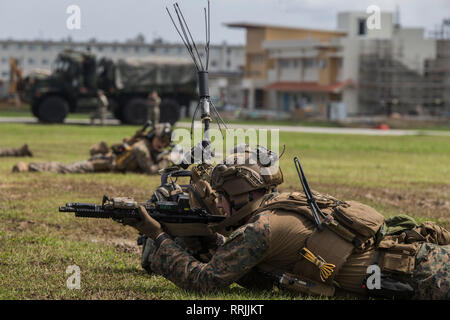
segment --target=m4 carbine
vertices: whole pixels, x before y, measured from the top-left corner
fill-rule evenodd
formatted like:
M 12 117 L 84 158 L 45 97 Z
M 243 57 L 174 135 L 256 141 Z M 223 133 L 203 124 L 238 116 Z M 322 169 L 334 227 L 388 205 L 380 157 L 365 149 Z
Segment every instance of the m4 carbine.
M 110 218 L 123 224 L 124 220 L 136 219 L 136 222 L 140 221 L 139 206 L 144 206 L 150 216 L 159 222 L 167 232 L 173 236 L 200 236 L 209 235 L 212 233 L 207 225 L 221 222 L 226 217 L 218 215 L 213 215 L 204 209 L 200 208 L 190 208 L 189 203 L 189 197 L 186 195 L 180 195 L 176 201 L 166 201 L 148 202 L 140 204 L 131 198 L 125 197 L 108 198 L 105 194 L 101 205 L 86 203 L 68 203 L 64 206 L 59 207 L 59 212 L 74 212 L 76 217 L 97 218 Z

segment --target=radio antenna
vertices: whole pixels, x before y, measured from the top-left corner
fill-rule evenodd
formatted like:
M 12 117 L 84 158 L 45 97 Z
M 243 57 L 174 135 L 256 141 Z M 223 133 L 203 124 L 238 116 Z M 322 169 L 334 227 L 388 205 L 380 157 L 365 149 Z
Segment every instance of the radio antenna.
M 208 82 L 208 74 L 210 47 L 210 1 L 207 1 L 207 8 L 204 8 L 205 30 L 205 62 L 204 64 L 187 22 L 177 1 L 173 6 L 177 19 L 174 19 L 168 8 L 166 7 L 167 12 L 178 34 L 181 38 L 188 52 L 192 59 L 197 70 L 199 89 L 199 102 L 194 112 L 191 124 L 191 140 L 193 134 L 194 126 L 194 122 L 199 109 L 201 110 L 201 120 L 204 126 L 203 139 L 201 143 L 202 155 L 202 163 L 211 159 L 211 155 L 210 144 L 211 144 L 210 135 L 211 109 L 222 136 L 223 134 L 221 125 L 228 129 L 225 123 L 210 98 Z M 194 155 L 190 155 L 192 160 Z M 176 22 L 178 20 L 178 26 Z M 195 162 L 191 160 L 191 163 Z

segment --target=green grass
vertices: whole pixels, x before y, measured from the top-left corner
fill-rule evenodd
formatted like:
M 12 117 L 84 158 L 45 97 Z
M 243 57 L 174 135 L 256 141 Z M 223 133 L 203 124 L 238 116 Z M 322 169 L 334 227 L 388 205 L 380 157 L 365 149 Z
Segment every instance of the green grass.
M 103 195 L 132 196 L 141 201 L 146 200 L 159 183 L 160 177 L 135 174 L 97 174 L 59 175 L 47 173 L 38 174 L 34 173 L 13 174 L 10 169 L 19 160 L 30 162 L 29 158 L 0 158 L 0 299 L 301 299 L 279 292 L 248 291 L 236 285 L 217 293 L 204 295 L 185 291 L 159 276 L 149 276 L 141 269 L 139 249 L 135 244 L 137 234 L 135 230 L 108 220 L 80 219 L 57 211 L 58 206 L 74 201 L 99 203 Z M 354 199 L 372 206 L 387 216 L 403 213 L 410 214 L 419 221 L 432 220 L 445 227 L 449 227 L 450 209 L 450 142 L 447 136 L 406 136 L 396 137 L 291 133 L 280 133 L 280 145 L 286 144 L 286 151 L 281 160 L 285 181 L 281 191 L 301 189 L 292 160 L 293 156 L 300 156 L 310 184 L 313 189 L 344 199 Z M 0 124 L 1 147 L 17 147 L 27 142 L 36 156 L 31 161 L 59 161 L 67 163 L 88 158 L 89 147 L 102 139 L 110 144 L 132 135 L 138 127 L 132 126 L 99 127 L 66 125 L 14 124 Z M 74 263 L 81 268 L 81 290 L 69 290 L 66 286 L 66 268 Z

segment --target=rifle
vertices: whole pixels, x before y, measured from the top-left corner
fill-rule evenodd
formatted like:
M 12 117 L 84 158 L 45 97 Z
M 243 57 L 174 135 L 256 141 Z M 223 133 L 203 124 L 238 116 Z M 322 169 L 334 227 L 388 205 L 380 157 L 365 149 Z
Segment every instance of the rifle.
M 140 221 L 139 206 L 144 206 L 150 216 L 156 220 L 173 236 L 203 236 L 212 234 L 209 228 L 209 224 L 218 223 L 226 218 L 223 216 L 211 214 L 203 208 L 190 208 L 189 203 L 189 197 L 181 193 L 175 201 L 168 201 L 146 202 L 141 204 L 137 203 L 134 199 L 126 197 L 118 197 L 110 198 L 104 195 L 101 205 L 88 203 L 66 203 L 66 206 L 59 206 L 59 212 L 74 212 L 76 217 L 95 218 L 110 218 L 117 222 L 123 223 L 124 220 L 135 219 L 136 222 Z

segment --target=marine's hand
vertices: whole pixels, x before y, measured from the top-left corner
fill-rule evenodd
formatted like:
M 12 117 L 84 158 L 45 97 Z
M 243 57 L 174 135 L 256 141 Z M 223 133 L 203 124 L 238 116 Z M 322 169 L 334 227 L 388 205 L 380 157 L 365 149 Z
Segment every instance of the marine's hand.
M 159 234 L 163 233 L 163 230 L 160 223 L 151 217 L 143 206 L 140 206 L 138 211 L 140 215 L 141 219 L 139 222 L 132 226 L 137 229 L 141 233 L 146 235 L 152 239 L 156 239 Z

